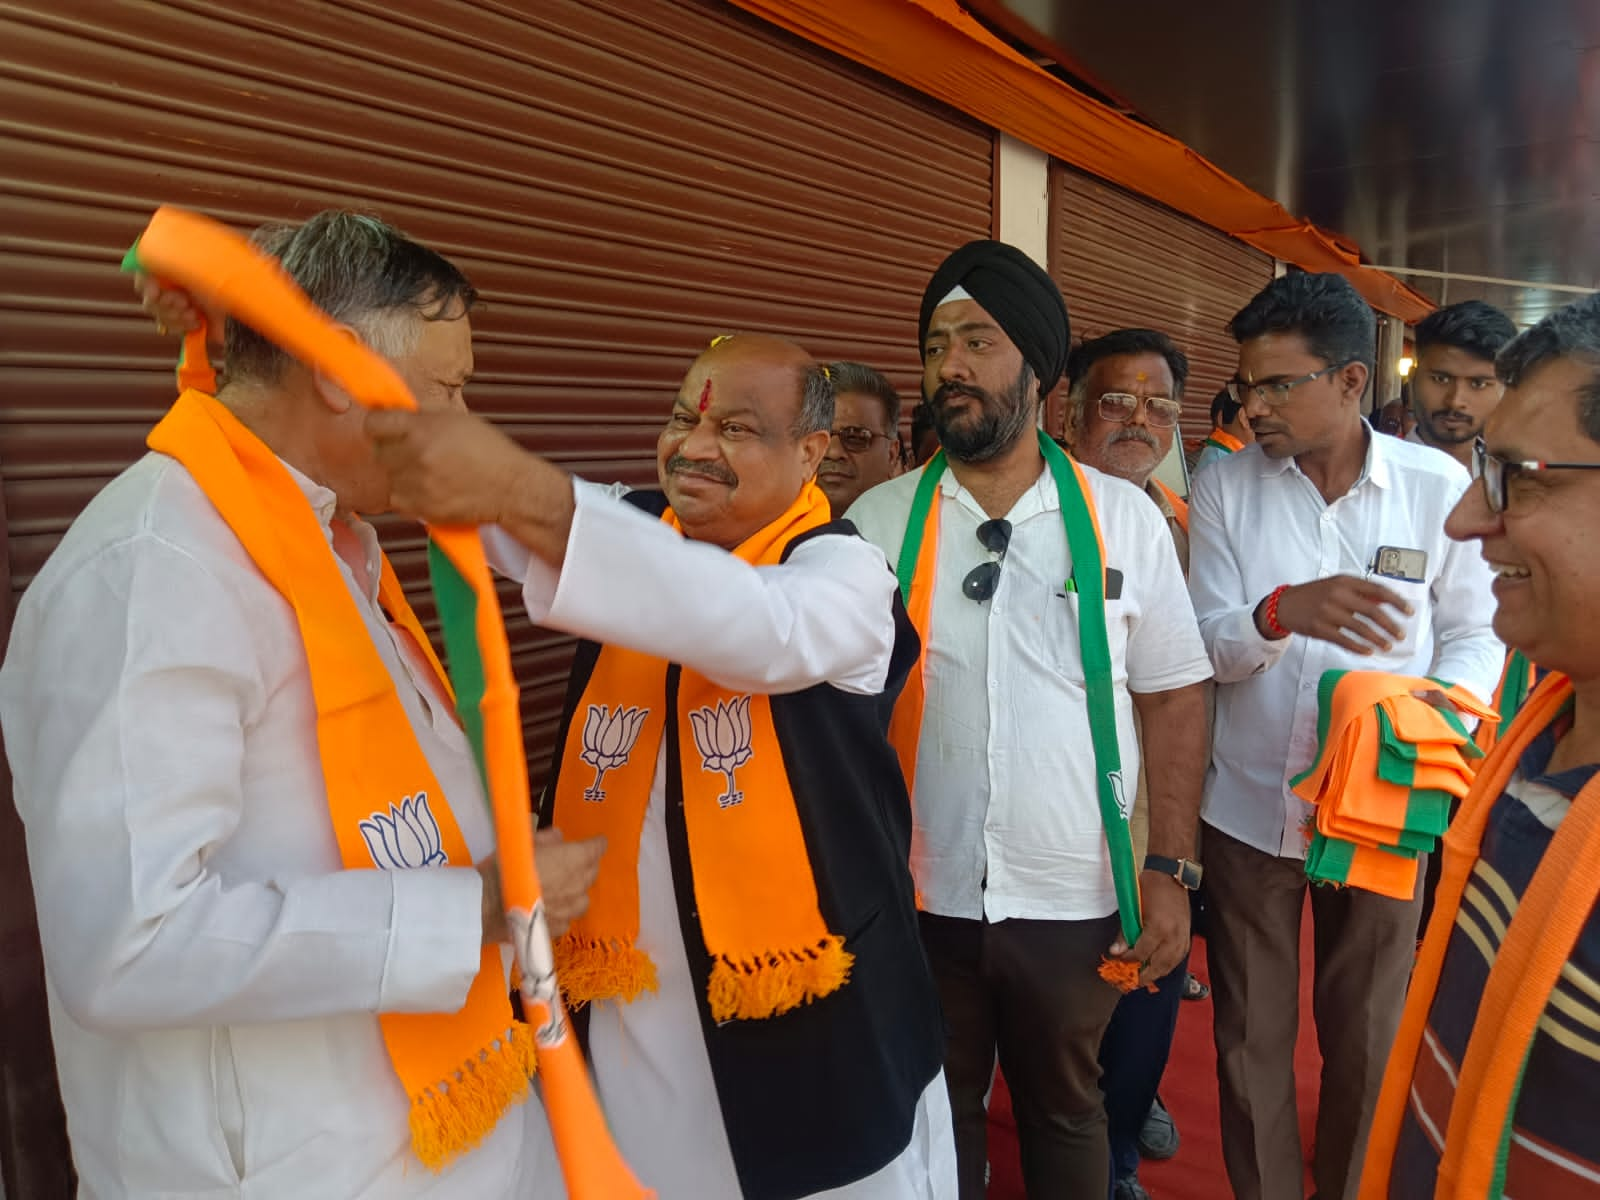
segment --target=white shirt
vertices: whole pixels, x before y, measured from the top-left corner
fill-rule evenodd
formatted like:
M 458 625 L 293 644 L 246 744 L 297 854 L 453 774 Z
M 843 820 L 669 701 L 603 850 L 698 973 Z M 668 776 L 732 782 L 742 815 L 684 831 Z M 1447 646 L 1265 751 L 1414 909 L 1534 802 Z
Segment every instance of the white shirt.
M 344 870 L 329 819 L 308 668 L 293 611 L 263 576 L 185 469 L 152 453 L 115 479 L 83 512 L 22 599 L 0 682 L 0 712 L 35 885 L 56 1061 L 84 1198 L 288 1196 L 331 1200 L 508 1196 L 520 1187 L 529 1128 L 543 1124 L 536 1100 L 508 1113 L 485 1143 L 436 1176 L 409 1151 L 408 1100 L 388 1059 L 375 1013 L 459 1010 L 480 963 L 482 882 L 470 867 Z M 370 526 L 340 526 L 341 569 L 475 859 L 492 850 L 492 831 L 466 740 L 408 638 L 391 629 L 376 602 L 378 546 Z M 331 539 L 334 495 L 297 475 Z
M 496 534 L 489 539 L 497 569 L 522 576 L 529 615 L 536 623 L 684 664 L 730 690 L 783 695 L 827 682 L 845 692 L 871 695 L 884 687 L 894 642 L 891 598 L 895 582 L 880 551 L 860 538 L 824 535 L 802 542 L 782 565 L 752 567 L 716 546 L 685 540 L 659 520 L 613 498 L 620 490 L 579 482 L 575 489 L 577 508 L 560 572 Z M 639 851 L 640 932 L 637 943 L 657 966 L 658 989 L 627 1004 L 605 1000 L 592 1004 L 590 1046 L 597 1090 L 619 1148 L 639 1178 L 664 1200 L 739 1200 L 741 1193 L 722 1120 L 679 919 L 666 831 L 665 740 L 654 751 L 656 764 Z M 923 1093 L 907 1147 L 895 1160 L 868 1178 L 815 1195 L 828 1200 L 955 1200 L 954 1132 L 942 1072 Z M 562 1194 L 554 1171 L 547 1171 L 534 1192 L 540 1198 Z
M 1304 856 L 1311 807 L 1292 794 L 1287 781 L 1311 764 L 1317 745 L 1317 692 L 1323 671 L 1338 669 L 1371 670 L 1444 678 L 1488 699 L 1503 667 L 1504 650 L 1489 628 L 1494 610 L 1490 572 L 1476 548 L 1447 539 L 1443 521 L 1470 482 L 1466 471 L 1447 455 L 1369 431 L 1367 459 L 1360 477 L 1347 493 L 1329 505 L 1291 458 L 1273 460 L 1251 445 L 1196 477 L 1190 501 L 1191 591 L 1218 682 L 1211 763 L 1202 811 L 1205 822 L 1266 853 L 1297 858 Z M 1254 607 L 1275 588 L 1340 574 L 1367 576 L 1382 545 L 1425 552 L 1426 582 L 1375 579 L 1410 602 L 1416 615 L 1399 618 L 1407 635 L 1388 652 L 1362 657 L 1329 643 L 1296 635 L 1281 640 L 1265 640 L 1254 626 Z
M 982 605 L 964 596 L 961 580 L 978 564 L 994 559 L 975 534 L 989 516 L 948 470 L 939 482 L 940 526 L 929 645 L 925 650 L 925 708 L 918 752 L 914 802 L 913 869 L 923 905 L 931 913 L 964 918 L 1093 919 L 1112 913 L 1116 904 L 1098 801 L 1079 640 L 1077 594 L 1063 591 L 1072 566 L 1054 481 L 1047 469 L 1006 515 L 1014 528 L 993 599 Z M 1121 767 L 1130 806 L 1141 763 L 1130 692 L 1155 693 L 1203 681 L 1211 674 L 1186 595 L 1184 581 L 1162 513 L 1138 487 L 1084 466 L 1107 550 L 1108 566 L 1123 572 L 1122 594 L 1106 606 Z M 863 534 L 897 562 L 920 471 L 869 489 L 847 513 Z

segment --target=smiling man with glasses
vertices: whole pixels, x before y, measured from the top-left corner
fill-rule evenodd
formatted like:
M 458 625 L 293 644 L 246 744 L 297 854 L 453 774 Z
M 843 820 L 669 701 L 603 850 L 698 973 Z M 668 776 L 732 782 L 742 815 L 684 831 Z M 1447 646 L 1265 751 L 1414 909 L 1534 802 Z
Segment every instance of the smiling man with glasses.
M 1191 592 L 1217 677 L 1213 751 L 1203 811 L 1209 906 L 1208 947 L 1214 996 L 1224 1159 L 1238 1200 L 1301 1196 L 1304 1167 L 1295 1108 L 1294 1069 L 1302 915 L 1308 892 L 1315 926 L 1315 1017 L 1323 1058 L 1313 1172 L 1319 1197 L 1350 1199 L 1385 1056 L 1393 1039 L 1414 956 L 1421 897 L 1400 901 L 1355 888 L 1308 887 L 1304 859 L 1311 810 L 1287 786 L 1312 760 L 1318 745 L 1319 683 L 1328 670 L 1366 670 L 1445 679 L 1488 698 L 1500 673 L 1504 650 L 1490 630 L 1490 577 L 1481 559 L 1444 536 L 1445 518 L 1470 481 L 1464 469 L 1443 454 L 1374 432 L 1359 411 L 1375 353 L 1375 317 L 1343 277 L 1295 272 L 1271 282 L 1229 324 L 1241 349 L 1232 392 L 1244 406 L 1257 442 L 1196 476 L 1191 502 Z
M 1600 637 L 1593 614 L 1600 578 L 1600 404 L 1600 297 L 1591 296 L 1558 310 L 1504 347 L 1495 364 L 1506 391 L 1477 444 L 1478 482 L 1466 491 L 1447 522 L 1449 536 L 1476 546 L 1496 574 L 1494 627 L 1506 644 L 1549 671 L 1478 770 L 1478 784 L 1447 836 L 1446 877 L 1423 946 L 1385 1079 L 1362 1176 L 1361 1200 L 1473 1194 L 1579 1197 L 1594 1194 L 1600 1159 L 1594 1132 L 1600 1120 L 1600 1066 L 1594 1046 L 1600 1006 L 1592 981 L 1600 977 L 1600 858 L 1592 851 L 1600 818 Z
M 1106 1196 L 1111 1184 L 1096 1051 L 1120 994 L 1097 973 L 1106 954 L 1137 965 L 1147 983 L 1171 973 L 1188 948 L 1188 888 L 1198 883 L 1194 836 L 1205 749 L 1204 681 L 1210 672 L 1161 516 L 1136 487 L 1071 460 L 1037 428 L 1042 398 L 1062 375 L 1070 339 L 1066 308 L 1051 277 L 1015 247 L 982 240 L 959 249 L 936 271 L 925 291 L 920 317 L 923 387 L 943 449 L 921 469 L 867 492 L 847 516 L 888 555 L 924 644 L 924 664 L 911 673 L 890 729 L 914 793 L 913 871 L 921 897 L 923 935 L 941 995 L 947 1028 L 946 1057 L 963 1200 L 983 1198 L 987 1094 L 997 1054 L 1018 1116 L 1023 1172 L 1030 1197 Z M 1166 734 L 1143 760 L 1150 792 L 1150 858 L 1136 860 L 1127 828 L 1141 762 L 1133 712 Z M 1130 948 L 1119 937 L 1119 913 L 1143 922 L 1142 934 Z

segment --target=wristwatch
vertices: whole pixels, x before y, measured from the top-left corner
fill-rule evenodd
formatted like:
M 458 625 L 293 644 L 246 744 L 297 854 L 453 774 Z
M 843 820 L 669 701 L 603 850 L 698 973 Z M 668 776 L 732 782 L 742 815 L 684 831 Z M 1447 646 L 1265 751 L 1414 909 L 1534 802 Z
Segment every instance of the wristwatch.
M 1191 892 L 1197 890 L 1201 883 L 1203 872 L 1201 864 L 1189 859 L 1176 859 L 1154 855 L 1147 855 L 1144 864 L 1144 870 L 1152 871 L 1171 876 L 1183 887 Z

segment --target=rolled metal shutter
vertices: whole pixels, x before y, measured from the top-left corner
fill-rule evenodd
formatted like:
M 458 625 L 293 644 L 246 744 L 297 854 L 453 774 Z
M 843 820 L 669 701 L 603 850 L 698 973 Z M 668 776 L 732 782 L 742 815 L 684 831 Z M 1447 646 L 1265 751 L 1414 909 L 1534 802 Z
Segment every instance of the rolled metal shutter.
M 717 333 L 740 329 L 787 333 L 822 358 L 855 358 L 885 369 L 910 401 L 917 396 L 916 311 L 928 273 L 951 248 L 992 228 L 992 134 L 971 120 L 713 0 L 548 0 L 536 5 L 457 0 L 278 0 L 273 5 L 17 0 L 0 7 L 0 156 L 7 164 L 0 235 L 0 460 L 13 592 L 20 594 L 89 497 L 142 452 L 144 436 L 172 398 L 173 345 L 140 314 L 116 263 L 157 204 L 186 204 L 244 228 L 340 205 L 374 211 L 457 261 L 482 290 L 469 402 L 529 447 L 588 477 L 640 484 L 654 480 L 654 441 L 688 361 Z M 13 806 L 0 803 L 0 923 L 6 936 L 0 1147 L 8 1192 L 37 1198 L 66 1195 L 65 1154 L 52 1080 L 29 1055 L 45 1045 L 31 902 Z M 545 772 L 572 644 L 530 627 L 509 588 L 505 595 L 536 787 Z M 425 569 L 416 528 L 384 521 L 385 540 L 408 587 L 420 587 Z
M 1190 372 L 1181 427 L 1187 444 L 1204 438 L 1210 429 L 1209 408 L 1212 397 L 1237 367 L 1236 345 L 1226 329 L 1227 320 L 1274 276 L 1271 258 L 1226 235 L 1163 206 L 1053 161 L 1050 173 L 1050 269 L 1068 303 L 1075 342 L 1123 327 L 1148 327 L 1167 333 L 1189 357 Z M 1051 431 L 1059 433 L 1064 413 L 1058 394 L 1047 417 Z

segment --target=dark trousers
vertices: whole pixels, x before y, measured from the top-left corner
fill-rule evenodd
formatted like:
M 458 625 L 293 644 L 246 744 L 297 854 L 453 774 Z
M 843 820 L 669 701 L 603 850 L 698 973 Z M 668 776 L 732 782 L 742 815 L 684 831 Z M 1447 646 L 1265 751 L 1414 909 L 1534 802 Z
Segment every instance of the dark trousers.
M 1010 1093 L 1018 1129 L 1023 1177 L 1030 1200 L 1100 1196 L 1109 1188 L 1108 1143 L 1099 1083 L 1098 1049 L 1120 994 L 1097 975 L 1098 963 L 1118 934 L 1117 916 L 1084 921 L 1007 920 L 995 923 L 922 914 L 922 933 L 943 1007 L 946 1026 L 945 1070 L 955 1128 L 960 1200 L 984 1200 L 988 1120 L 984 1102 L 997 1056 Z
M 1265 853 L 1207 826 L 1204 831 L 1209 918 L 1207 945 L 1214 1005 L 1223 1159 L 1236 1200 L 1303 1200 L 1303 1170 L 1293 1064 L 1297 1034 L 1302 912 L 1309 889 L 1314 928 L 1313 1012 L 1322 1058 L 1313 1175 L 1319 1200 L 1354 1200 L 1373 1110 L 1399 1020 L 1415 952 L 1422 888 L 1407 902 L 1352 888 L 1310 887 L 1301 862 Z
M 1101 1085 L 1107 1118 L 1112 1182 L 1136 1175 L 1140 1160 L 1138 1142 L 1141 1129 L 1154 1101 L 1170 1055 L 1190 957 L 1186 952 L 1180 965 L 1158 982 L 1156 993 L 1139 989 L 1122 997 L 1102 1039 L 1099 1054 Z

